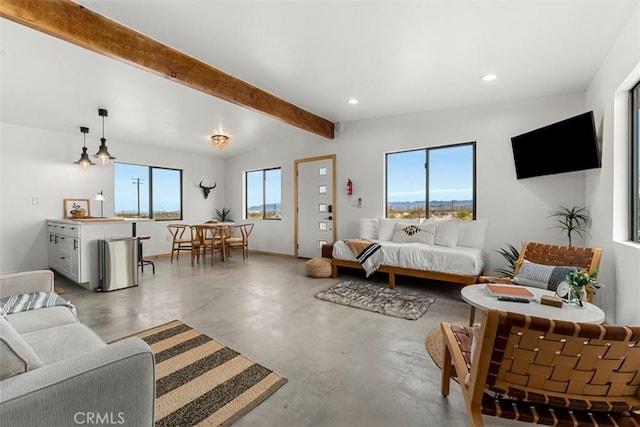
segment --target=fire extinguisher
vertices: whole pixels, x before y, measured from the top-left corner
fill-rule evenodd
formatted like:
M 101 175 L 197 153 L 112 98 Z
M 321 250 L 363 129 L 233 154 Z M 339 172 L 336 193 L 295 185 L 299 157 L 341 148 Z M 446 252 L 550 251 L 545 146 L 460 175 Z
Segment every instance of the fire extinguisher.
M 353 184 L 351 180 L 349 179 L 348 178 L 347 187 L 347 194 L 348 196 L 352 196 L 353 194 Z

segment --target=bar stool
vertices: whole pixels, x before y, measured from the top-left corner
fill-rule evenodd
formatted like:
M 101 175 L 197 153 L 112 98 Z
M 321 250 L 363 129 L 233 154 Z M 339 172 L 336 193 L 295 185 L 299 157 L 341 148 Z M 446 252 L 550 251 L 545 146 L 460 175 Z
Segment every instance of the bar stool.
M 144 273 L 144 266 L 147 265 L 151 265 L 152 267 L 153 274 L 155 274 L 155 266 L 152 260 L 145 260 L 143 257 L 143 249 L 142 240 L 148 240 L 150 239 L 150 235 L 139 235 L 138 238 L 138 264 L 141 268 L 142 273 Z

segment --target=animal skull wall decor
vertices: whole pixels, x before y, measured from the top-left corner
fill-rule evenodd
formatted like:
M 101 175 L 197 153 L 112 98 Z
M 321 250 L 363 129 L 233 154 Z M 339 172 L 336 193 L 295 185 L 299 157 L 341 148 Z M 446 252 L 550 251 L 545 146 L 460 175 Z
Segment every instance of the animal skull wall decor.
M 199 185 L 203 192 L 204 199 L 207 199 L 209 194 L 211 190 L 215 188 L 217 184 L 217 182 L 212 186 L 211 187 L 203 186 L 201 181 Z

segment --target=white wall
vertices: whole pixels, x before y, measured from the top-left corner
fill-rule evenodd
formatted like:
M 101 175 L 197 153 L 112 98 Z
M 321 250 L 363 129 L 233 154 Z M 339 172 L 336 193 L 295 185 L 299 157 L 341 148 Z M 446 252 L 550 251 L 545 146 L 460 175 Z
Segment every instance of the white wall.
M 604 309 L 609 319 L 621 324 L 640 325 L 640 311 L 637 306 L 640 296 L 640 245 L 629 242 L 629 125 L 629 109 L 628 92 L 640 79 L 640 9 L 636 8 L 588 89 L 586 99 L 587 107 L 597 112 L 596 117 L 604 122 L 603 143 L 603 169 L 588 174 L 586 184 L 586 199 L 592 207 L 593 220 L 592 235 L 589 244 L 604 248 L 600 278 L 607 287 L 599 292 L 597 301 Z
M 64 198 L 92 198 L 91 213 L 95 216 L 99 215 L 99 202 L 92 200 L 100 189 L 105 194 L 104 216 L 113 216 L 113 165 L 94 166 L 85 172 L 72 162 L 79 158 L 82 146 L 81 133 L 70 135 L 2 123 L 0 129 L 0 273 L 28 270 L 47 267 L 45 218 L 60 219 L 63 215 L 62 202 Z M 145 147 L 122 144 L 109 139 L 108 144 L 110 152 L 121 162 L 183 169 L 183 209 L 184 223 L 201 222 L 214 216 L 215 208 L 220 209 L 224 204 L 224 162 L 218 159 L 164 150 L 151 150 Z M 152 239 L 144 242 L 144 254 L 157 254 L 170 252 L 166 222 L 148 222 L 138 224 L 138 234 L 150 234 Z M 208 198 L 204 201 L 198 182 L 219 182 Z M 90 152 L 97 150 L 96 138 L 92 138 L 92 142 L 86 141 Z M 32 205 L 32 197 L 39 198 L 39 205 Z
M 478 218 L 489 218 L 491 223 L 485 248 L 492 260 L 486 271 L 490 272 L 502 259 L 492 251 L 509 242 L 518 248 L 522 241 L 529 240 L 561 244 L 566 244 L 566 239 L 556 231 L 547 229 L 553 225 L 546 213 L 560 206 L 585 206 L 584 187 L 585 171 L 516 181 L 510 142 L 511 137 L 573 115 L 584 112 L 584 93 L 484 105 L 344 123 L 335 140 L 329 141 L 301 132 L 296 138 L 267 145 L 258 150 L 235 157 L 226 161 L 226 204 L 236 213 L 242 213 L 242 175 L 245 170 L 282 166 L 282 188 L 283 221 L 257 221 L 250 243 L 252 249 L 289 254 L 294 254 L 293 166 L 296 159 L 334 153 L 337 155 L 337 204 L 338 238 L 355 237 L 358 232 L 359 218 L 384 216 L 384 152 L 472 141 L 477 141 L 477 198 Z M 354 198 L 363 197 L 363 208 L 349 206 L 346 194 L 347 178 L 354 182 Z

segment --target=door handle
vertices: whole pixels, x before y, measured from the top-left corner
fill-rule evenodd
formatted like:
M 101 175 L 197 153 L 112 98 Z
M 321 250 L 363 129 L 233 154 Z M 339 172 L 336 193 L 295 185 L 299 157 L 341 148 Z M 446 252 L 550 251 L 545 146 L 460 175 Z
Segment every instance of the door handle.
M 323 218 L 325 219 L 332 220 L 333 219 L 332 216 L 328 216 L 328 217 Z

